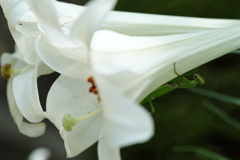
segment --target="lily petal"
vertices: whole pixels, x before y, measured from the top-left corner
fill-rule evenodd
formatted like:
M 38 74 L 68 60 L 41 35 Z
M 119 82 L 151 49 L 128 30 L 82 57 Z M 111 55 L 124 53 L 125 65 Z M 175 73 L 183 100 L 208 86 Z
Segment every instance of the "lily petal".
M 5 65 L 6 64 L 11 64 L 13 68 L 13 69 L 18 70 L 27 66 L 27 64 L 22 60 L 20 55 L 19 54 L 18 50 L 16 49 L 14 53 L 12 54 L 7 53 L 3 53 L 1 56 L 1 66 Z
M 238 48 L 239 48 L 240 34 L 239 36 L 240 27 L 230 27 L 227 28 L 195 33 L 183 34 L 166 36 L 148 37 L 130 37 L 109 31 L 99 31 L 94 37 L 91 47 L 94 53 L 94 61 L 93 65 L 96 65 L 95 69 L 104 74 L 113 74 L 125 70 L 125 71 L 137 74 L 142 74 L 158 67 L 163 67 L 166 62 L 172 61 L 172 65 L 174 62 L 179 63 L 180 60 L 186 64 L 185 60 L 192 65 L 194 64 L 189 62 L 193 59 L 189 59 L 190 56 L 195 59 L 199 59 L 195 65 L 188 68 L 191 69 L 229 52 Z M 179 74 L 183 73 L 183 69 L 179 69 Z M 185 65 L 185 68 L 190 67 Z M 183 53 L 180 56 L 179 53 Z M 134 44 L 130 42 L 134 42 Z
M 17 104 L 21 112 L 27 120 L 34 123 L 42 121 L 45 117 L 45 114 L 41 106 L 39 99 L 37 84 L 37 71 L 39 63 L 39 61 L 37 61 L 35 66 L 31 65 L 28 65 L 19 75 L 15 76 L 13 80 L 14 96 Z
M 7 17 L 9 28 L 15 41 L 20 53 L 21 53 L 25 61 L 30 64 L 34 64 L 34 59 L 35 61 L 36 54 L 34 51 L 34 45 L 33 45 L 37 35 L 39 34 L 39 31 L 36 26 L 36 23 L 22 22 L 19 21 L 29 9 L 29 8 L 25 1 L 23 0 L 11 0 L 7 1 L 3 0 L 0 2 L 4 12 L 6 19 Z
M 127 146 L 133 144 L 148 141 L 153 134 L 153 121 L 151 117 L 148 112 L 142 107 L 136 103 L 125 96 L 116 88 L 110 83 L 106 83 L 106 82 L 102 76 L 98 75 L 96 77 L 97 83 L 97 87 L 98 87 L 102 104 L 104 107 L 104 124 L 103 129 L 104 133 L 103 133 L 110 148 L 118 148 Z
M 99 140 L 98 145 L 98 154 L 99 160 L 121 160 L 120 156 L 120 152 L 119 148 L 114 149 L 108 146 L 108 143 L 106 143 L 106 139 L 104 138 L 103 138 Z
M 25 13 L 29 8 L 27 4 L 26 5 L 25 0 L 1 0 L 0 3 L 0 4 L 3 9 L 4 14 L 6 17 L 8 21 L 9 27 L 13 27 L 14 28 L 17 24 L 19 20 Z
M 44 40 L 40 37 L 37 39 L 36 44 L 36 51 L 37 51 L 39 56 L 44 63 L 45 63 L 51 68 L 57 72 L 70 77 L 77 78 L 81 77 L 82 76 L 86 73 L 89 74 L 91 71 L 90 65 L 86 63 L 79 63 L 71 58 L 68 57 L 64 54 L 59 53 L 59 51 L 54 47 L 50 45 Z M 72 48 L 73 52 L 81 52 L 81 50 L 79 50 Z
M 45 131 L 45 124 L 43 123 L 33 124 L 24 122 L 23 120 L 23 116 L 18 107 L 15 101 L 14 97 L 12 84 L 13 82 L 13 78 L 11 78 L 8 80 L 7 89 L 7 96 L 9 108 L 14 121 L 18 127 L 18 128 L 21 133 L 30 137 L 36 137 L 42 135 Z M 2 65 L 7 64 L 11 64 L 13 69 L 18 70 L 19 68 L 23 68 L 28 65 L 22 60 L 20 56 L 17 48 L 16 48 L 14 53 L 13 54 L 3 53 L 1 57 L 1 63 Z M 11 75 L 11 77 L 13 76 L 15 75 Z
M 53 4 L 53 0 L 26 0 L 26 1 L 38 19 L 39 23 L 41 23 L 41 26 L 46 34 L 47 34 L 52 43 L 56 42 L 61 43 L 61 41 L 64 45 L 66 38 L 61 33 L 62 31 L 59 24 L 58 19 L 57 13 Z M 44 11 L 43 9 L 44 7 Z
M 35 41 L 37 37 L 40 33 L 39 29 L 38 29 L 36 24 L 29 22 L 19 22 L 16 26 L 14 30 L 11 30 L 11 32 L 22 56 L 25 62 L 26 62 L 33 65 L 35 64 L 35 59 L 36 61 L 37 55 L 35 49 L 34 50 Z
M 149 94 L 158 87 L 163 84 L 176 77 L 173 67 L 174 62 L 176 65 L 178 74 L 184 73 L 198 66 L 210 61 L 240 47 L 240 27 L 227 27 L 227 28 L 201 32 L 157 37 L 129 37 L 109 31 L 98 31 L 95 35 L 91 46 L 92 48 L 92 63 L 95 71 L 104 75 L 110 77 L 109 82 L 110 80 L 117 86 L 129 82 L 127 86 L 123 87 L 124 92 L 134 99 L 139 101 Z M 123 79 L 115 75 L 120 74 L 128 75 L 128 78 Z M 114 46 L 119 46 L 116 50 Z M 136 43 L 132 45 L 131 41 Z M 115 78 L 111 79 L 111 75 Z M 113 48 L 108 47 L 113 45 Z
M 102 115 L 100 111 L 100 113 L 90 117 L 83 121 L 78 123 L 74 126 L 70 132 L 66 131 L 63 127 L 62 121 L 63 117 L 67 114 L 71 114 L 72 117 L 77 118 L 87 115 L 100 107 L 97 96 L 91 93 L 89 93 L 90 83 L 86 82 L 88 77 L 83 77 L 76 79 L 71 78 L 61 75 L 54 83 L 51 88 L 48 95 L 47 100 L 47 116 L 52 123 L 59 129 L 64 142 L 68 157 L 72 157 L 75 156 L 96 142 L 99 138 L 100 130 L 102 126 Z
M 107 17 L 105 22 L 102 23 L 100 28 L 102 29 L 109 30 L 133 36 L 149 36 L 164 35 L 184 33 L 196 32 L 226 27 L 231 26 L 236 26 L 240 24 L 239 20 L 222 19 L 206 18 L 187 17 L 175 16 L 162 15 L 139 13 L 123 12 L 115 11 L 111 11 Z M 70 24 L 74 22 L 79 16 L 79 14 L 83 13 L 86 8 L 87 7 L 62 2 L 54 1 L 54 3 L 57 7 L 56 8 L 58 11 L 59 16 L 64 15 L 60 20 L 62 25 L 66 24 Z M 26 20 L 29 18 L 26 14 Z M 35 20 L 31 20 L 37 22 L 36 17 Z
M 51 46 L 57 48 L 57 49 L 59 53 L 57 54 L 62 54 L 69 58 L 75 59 L 79 59 L 81 62 L 86 63 L 87 59 L 86 48 L 85 44 L 79 41 L 76 44 L 73 40 L 68 34 L 63 32 L 58 21 L 58 16 L 55 8 L 54 5 L 51 0 L 27 0 L 28 3 L 30 7 L 34 13 L 37 17 L 40 24 L 39 27 L 43 34 L 40 38 Z M 43 11 L 42 8 L 46 8 Z
M 111 11 L 107 17 L 105 22 L 101 24 L 101 29 L 110 30 L 124 34 L 132 36 L 148 36 L 167 35 L 185 33 L 197 32 L 226 27 L 233 26 L 239 26 L 240 22 L 239 20 L 223 19 L 206 18 L 188 17 L 179 16 L 159 15 L 155 14 L 135 13 L 127 12 Z
M 24 122 L 23 121 L 23 116 L 18 108 L 14 99 L 12 84 L 12 80 L 11 78 L 8 82 L 7 87 L 7 93 L 8 103 L 11 115 L 12 115 L 14 121 L 18 127 L 18 128 L 21 133 L 30 137 L 36 137 L 41 136 L 45 131 L 45 127 L 46 129 L 45 123 L 32 124 Z
M 76 21 L 71 31 L 71 37 L 72 37 L 79 40 L 83 42 L 85 42 L 85 43 L 88 47 L 90 43 L 90 40 L 94 32 L 98 27 L 100 24 L 100 23 L 110 10 L 112 10 L 115 5 L 117 0 L 98 0 L 94 1 L 90 1 L 88 4 L 88 8 L 81 15 Z

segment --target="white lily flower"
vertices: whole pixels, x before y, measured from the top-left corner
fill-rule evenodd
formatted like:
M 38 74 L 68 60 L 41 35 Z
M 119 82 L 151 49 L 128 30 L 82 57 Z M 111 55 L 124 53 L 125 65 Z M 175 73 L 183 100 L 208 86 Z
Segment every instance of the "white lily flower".
M 44 133 L 45 129 L 45 125 L 39 122 L 46 118 L 45 112 L 43 110 L 40 103 L 39 98 L 37 84 L 37 77 L 41 75 L 50 73 L 53 71 L 43 63 L 36 54 L 34 46 L 36 38 L 40 33 L 36 25 L 31 25 L 31 23 L 22 23 L 20 20 L 25 13 L 30 9 L 23 0 L 11 0 L 9 1 L 0 1 L 1 5 L 2 6 L 9 25 L 10 30 L 16 42 L 19 54 L 20 60 L 16 60 L 15 55 L 3 55 L 1 62 L 3 67 L 9 66 L 6 71 L 6 73 L 9 76 L 5 78 L 10 78 L 7 91 L 8 95 L 8 101 L 11 112 L 14 119 L 21 133 L 34 137 L 38 136 Z M 29 122 L 40 123 L 35 125 L 28 125 L 23 121 L 23 117 L 27 119 Z M 12 67 L 17 68 L 19 74 L 11 75 Z M 20 67 L 20 66 L 14 64 L 19 61 L 23 61 L 25 65 Z
M 36 137 L 42 135 L 45 131 L 45 124 L 43 123 L 34 124 L 25 122 L 23 120 L 23 116 L 19 109 L 18 105 L 16 104 L 15 95 L 14 97 L 13 81 L 16 76 L 22 71 L 18 69 L 21 69 L 27 66 L 27 65 L 22 59 L 17 49 L 14 54 L 3 53 L 1 57 L 2 71 L 2 75 L 6 78 L 8 78 L 7 91 L 7 96 L 10 112 L 14 120 L 14 121 L 18 127 L 19 131 L 23 134 L 32 137 Z
M 166 36 L 146 37 L 133 37 L 124 35 L 109 31 L 99 31 L 95 34 L 91 45 L 92 53 L 91 61 L 95 72 L 104 76 L 107 82 L 119 87 L 125 93 L 135 100 L 139 102 L 158 87 L 176 77 L 173 67 L 175 62 L 178 74 L 182 74 L 205 63 L 217 58 L 223 55 L 239 48 L 240 46 L 240 27 L 236 26 L 237 27 L 230 27 L 195 33 L 182 34 Z
M 116 135 L 120 136 L 125 134 L 120 131 L 114 126 L 119 126 L 120 121 L 114 121 L 121 112 L 117 109 L 122 109 L 124 104 L 120 97 L 127 97 L 135 102 L 140 102 L 149 94 L 157 88 L 177 76 L 174 70 L 174 62 L 176 65 L 177 73 L 182 74 L 188 71 L 214 59 L 239 48 L 240 46 L 240 27 L 236 26 L 237 27 L 230 27 L 201 32 L 166 36 L 144 37 L 133 37 L 110 31 L 99 31 L 94 34 L 91 45 L 91 65 L 95 73 L 96 84 L 104 109 L 104 116 L 108 123 L 103 123 L 103 135 L 107 135 L 100 140 L 100 144 L 105 143 L 105 147 L 102 148 L 99 148 L 100 158 L 107 159 L 106 156 L 113 157 L 118 148 L 131 144 L 132 140 L 127 139 L 130 136 L 126 136 L 126 142 L 122 139 L 117 139 Z M 114 99 L 114 91 L 110 88 L 117 88 L 124 95 Z M 120 108 L 111 110 L 108 104 L 110 100 L 115 100 L 115 104 Z M 110 155 L 108 151 L 114 148 L 116 149 Z M 127 121 L 124 127 L 128 126 Z M 120 120 L 124 123 L 124 118 Z M 106 146 L 110 148 L 104 150 Z M 115 106 L 112 103 L 111 107 Z
M 87 80 L 92 74 L 88 59 L 87 47 L 93 30 L 94 22 L 87 21 L 87 17 L 92 20 L 99 19 L 87 13 L 82 15 L 84 18 L 80 17 L 72 28 L 70 35 L 68 30 L 62 30 L 57 21 L 57 16 L 51 1 L 28 1 L 33 11 L 37 16 L 44 34 L 37 39 L 36 48 L 39 55 L 47 64 L 62 74 L 68 75 L 77 79 L 72 78 L 61 75 L 53 85 L 49 93 L 47 103 L 47 113 L 49 118 L 56 126 L 60 131 L 61 135 L 64 140 L 68 156 L 69 157 L 75 156 L 95 142 L 100 138 L 99 147 L 99 153 L 100 159 L 119 159 L 119 148 L 135 143 L 143 142 L 149 139 L 153 132 L 152 121 L 148 113 L 132 100 L 139 101 L 160 85 L 175 77 L 172 67 L 175 60 L 173 56 L 179 56 L 178 52 L 189 51 L 176 61 L 177 64 L 184 57 L 192 56 L 190 51 L 196 49 L 195 47 L 202 47 L 202 43 L 197 43 L 196 39 L 200 37 L 204 40 L 211 37 L 211 39 L 204 44 L 212 43 L 219 40 L 211 34 L 217 30 L 173 36 L 153 37 L 129 37 L 112 32 L 102 31 L 95 35 L 96 39 L 92 43 L 93 54 L 91 57 L 96 79 L 100 93 L 100 104 L 97 96 L 89 94 L 88 88 L 93 89 Z M 81 117 L 75 121 L 74 118 L 72 123 L 77 123 L 72 132 L 66 132 L 62 125 L 62 117 L 69 112 L 74 117 Z M 168 63 L 164 61 L 165 66 L 158 67 L 160 63 L 154 58 L 161 58 L 165 60 L 160 48 L 166 48 L 166 55 L 173 60 Z M 215 57 L 207 57 L 200 63 L 205 63 L 211 59 L 226 53 L 226 50 L 221 52 L 216 52 Z M 111 45 L 117 46 L 116 50 L 110 46 L 102 45 L 100 36 L 104 42 L 112 39 Z M 139 67 L 145 58 L 150 59 L 153 63 L 144 67 Z M 178 72 L 181 73 L 199 65 L 198 63 L 191 66 L 187 66 Z M 91 25 L 90 30 L 86 30 L 87 26 L 78 30 L 78 26 L 82 24 L 87 24 Z M 156 75 L 161 70 L 164 75 L 171 72 L 170 76 L 161 77 Z M 217 46 L 217 44 L 206 46 L 205 50 L 211 49 Z M 184 47 L 184 45 L 194 43 L 193 47 Z M 227 50 L 233 50 L 237 46 L 230 46 Z M 224 33 L 225 39 L 228 34 L 227 28 Z M 103 105 L 103 118 L 101 113 L 101 105 Z M 49 8 L 44 12 L 39 8 Z M 120 93 L 116 88 L 116 86 L 121 88 Z M 155 83 L 160 77 L 162 81 Z M 124 46 L 118 45 L 125 41 Z M 203 53 L 202 49 L 196 53 Z M 112 70 L 106 66 L 113 66 Z M 147 79 L 146 84 L 141 82 Z M 142 85 L 136 87 L 135 83 Z M 125 120 L 123 115 L 126 115 L 127 121 Z M 101 6 L 97 9 L 101 12 Z M 134 60 L 131 66 L 130 60 Z M 154 71 L 148 73 L 151 68 Z M 148 78 L 155 74 L 154 78 Z M 131 56 L 126 54 L 132 52 Z M 150 56 L 145 56 L 150 52 Z M 111 62 L 117 62 L 115 65 Z M 120 57 L 119 61 L 115 60 Z M 146 72 L 146 76 L 142 74 Z M 146 87 L 150 87 L 147 91 Z M 122 106 L 127 106 L 127 109 Z M 110 78 L 108 81 L 106 77 Z M 224 41 L 223 43 L 230 41 Z M 110 53 L 116 53 L 111 55 Z M 71 129 L 71 123 L 69 129 Z M 83 31 L 87 32 L 81 33 Z
M 94 143 L 100 138 L 102 139 L 99 145 L 99 153 L 106 150 L 110 153 L 113 149 L 116 155 L 109 154 L 107 157 L 104 152 L 104 158 L 100 155 L 100 159 L 120 159 L 119 154 L 119 145 L 115 146 L 113 141 L 113 146 L 106 146 L 104 137 L 109 135 L 102 135 L 101 130 L 105 130 L 102 127 L 102 123 L 114 122 L 120 132 L 112 131 L 116 134 L 111 134 L 124 142 L 121 142 L 127 145 L 145 141 L 150 138 L 153 133 L 153 125 L 152 120 L 148 113 L 142 108 L 128 99 L 121 98 L 121 103 L 114 108 L 110 108 L 109 111 L 117 109 L 123 112 L 119 116 L 115 118 L 116 122 L 107 116 L 102 117 L 101 111 L 102 109 L 97 96 L 89 93 L 90 83 L 86 80 L 92 76 L 90 65 L 88 64 L 86 43 L 88 44 L 95 27 L 90 26 L 96 26 L 105 14 L 107 12 L 111 9 L 115 2 L 103 0 L 94 2 L 82 15 L 73 28 L 72 33 L 78 32 L 78 37 L 73 36 L 71 39 L 64 35 L 54 23 L 45 23 L 47 20 L 40 16 L 47 13 L 38 10 L 38 6 L 48 8 L 49 13 L 51 5 L 48 6 L 42 1 L 28 1 L 32 9 L 39 19 L 42 25 L 41 27 L 45 32 L 45 34 L 38 38 L 36 48 L 39 54 L 45 52 L 50 55 L 53 52 L 59 54 L 64 51 L 67 53 L 66 58 L 69 56 L 68 60 L 63 59 L 56 63 L 48 63 L 52 59 L 48 58 L 42 58 L 49 64 L 55 67 L 57 63 L 65 61 L 64 64 L 70 60 L 72 62 L 67 64 L 68 68 L 74 62 L 72 56 L 80 62 L 76 64 L 82 68 L 80 68 L 81 72 L 74 70 L 74 74 L 78 74 L 79 79 L 74 79 L 61 75 L 52 86 L 48 95 L 47 106 L 47 113 L 48 117 L 56 126 L 60 131 L 61 135 L 64 140 L 68 156 L 69 157 L 75 156 L 87 148 Z M 76 129 L 72 132 L 68 132 L 63 128 L 62 119 L 67 113 L 77 117 L 82 116 L 79 121 L 81 121 Z M 107 101 L 109 106 L 113 105 L 116 99 L 121 94 L 114 90 L 114 92 L 112 101 Z M 121 117 L 124 113 L 129 120 L 122 121 Z M 53 22 L 54 11 L 49 18 Z M 118 109 L 121 105 L 125 105 L 127 107 L 121 109 Z M 86 24 L 87 25 L 80 28 L 78 27 L 82 24 Z M 55 33 L 55 35 L 49 35 L 50 31 Z M 67 97 L 62 98 L 62 95 L 67 95 Z M 65 69 L 59 65 L 61 70 Z M 74 47 L 80 48 L 77 51 Z M 77 97 L 73 101 L 72 97 Z M 134 116 L 136 112 L 140 114 Z M 90 29 L 86 30 L 88 25 Z M 59 42 L 59 36 L 62 41 Z M 72 87 L 69 83 L 74 84 Z M 128 126 L 125 122 L 130 123 Z M 123 138 L 119 137 L 120 134 Z
M 73 74 L 77 77 L 82 76 L 80 81 L 69 83 L 74 80 L 70 78 L 64 82 L 64 75 L 58 79 L 53 86 L 49 94 L 47 111 L 50 119 L 60 130 L 61 134 L 65 141 L 65 145 L 69 156 L 74 156 L 96 141 L 101 138 L 99 145 L 99 154 L 101 159 L 119 159 L 119 153 L 118 148 L 135 143 L 145 141 L 151 137 L 153 131 L 151 119 L 146 111 L 126 97 L 135 97 L 138 95 L 145 96 L 137 92 L 127 93 L 127 89 L 135 87 L 124 86 L 119 79 L 116 83 L 110 82 L 108 86 L 106 80 L 102 74 L 110 71 L 105 69 L 107 65 L 111 66 L 111 64 L 102 65 L 102 61 L 98 62 L 94 57 L 93 66 L 99 66 L 104 69 L 100 72 L 96 67 L 94 69 L 97 74 L 97 83 L 99 85 L 101 101 L 105 109 L 104 110 L 103 127 L 101 126 L 102 122 L 102 118 L 99 106 L 97 96 L 91 95 L 86 89 L 82 96 L 87 98 L 87 103 L 81 99 L 69 97 L 65 104 L 62 102 L 64 93 L 59 91 L 65 89 L 73 96 L 80 95 L 79 90 L 76 91 L 72 90 L 72 86 L 78 88 L 74 85 L 79 85 L 81 89 L 90 87 L 86 79 L 92 75 L 90 66 L 88 62 L 87 48 L 92 34 L 96 26 L 94 22 L 99 19 L 86 12 L 85 19 L 79 18 L 68 35 L 68 22 L 64 24 L 63 31 L 59 25 L 56 14 L 52 5 L 48 6 L 49 2 L 43 0 L 41 1 L 32 1 L 32 9 L 37 16 L 44 34 L 38 38 L 36 48 L 40 56 L 47 64 L 58 72 L 72 76 Z M 179 33 L 192 32 L 235 25 L 239 24 L 239 21 L 212 20 L 202 19 L 161 16 L 153 16 L 141 27 L 135 27 L 143 23 L 151 16 L 142 14 L 133 14 L 116 12 L 109 16 L 106 24 L 102 25 L 103 28 L 108 28 L 123 33 L 131 35 L 154 35 Z M 77 117 L 84 116 L 79 124 L 74 129 L 77 131 L 69 133 L 62 129 L 61 119 L 67 112 Z M 144 73 L 157 64 L 155 61 L 152 65 L 148 66 L 143 70 L 136 70 L 131 65 L 124 68 L 123 65 L 114 66 L 112 74 L 125 71 L 139 75 L 139 73 Z M 158 48 L 161 44 L 157 44 L 158 38 L 150 37 L 151 45 L 147 44 L 138 48 L 130 48 L 138 51 L 143 49 L 145 54 L 151 48 Z M 105 47 L 99 49 L 98 42 L 95 47 L 95 41 L 93 45 L 93 53 L 98 53 L 103 51 L 105 53 L 111 53 L 116 51 L 111 49 L 105 51 Z M 201 35 L 194 34 L 176 38 L 179 41 L 189 37 L 194 38 Z M 115 40 L 111 43 L 118 44 L 121 36 L 112 34 Z M 33 15 L 28 11 L 24 16 L 23 22 L 29 22 L 28 14 Z M 127 121 L 123 121 L 122 116 L 123 112 L 131 118 Z M 206 25 L 197 26 L 194 22 L 205 21 Z M 118 82 L 123 88 L 120 93 L 116 89 Z M 140 32 L 150 27 L 154 27 L 151 31 L 144 32 Z M 72 63 L 76 64 L 75 68 L 68 68 Z M 125 108 L 120 106 L 129 106 L 130 112 Z M 147 42 L 140 38 L 138 42 Z M 89 135 L 87 141 L 83 135 Z M 41 11 L 44 6 L 49 9 Z M 101 60 L 105 55 L 99 54 Z M 152 88 L 163 83 L 154 84 Z M 137 112 L 140 116 L 132 116 Z M 166 25 L 169 30 L 163 29 Z M 98 9 L 100 13 L 105 10 Z M 77 106 L 83 102 L 82 107 Z M 127 124 L 131 119 L 133 123 Z M 77 138 L 81 144 L 76 143 Z M 122 76 L 118 73 L 115 77 Z M 124 14 L 126 18 L 119 16 Z M 146 18 L 138 18 L 139 15 Z M 155 26 L 161 26 L 160 30 Z M 86 27 L 94 27 L 89 30 Z M 152 21 L 159 18 L 159 21 Z M 118 102 L 122 102 L 117 105 L 114 105 Z M 122 138 L 115 138 L 122 135 Z M 107 34 L 103 30 L 101 33 Z M 152 80 L 146 84 L 151 84 Z M 94 96 L 92 101 L 90 96 Z M 170 45 L 171 37 L 168 42 Z M 93 20 L 88 23 L 89 19 Z M 86 23 L 89 25 L 82 26 Z M 124 59 L 124 55 L 120 60 Z M 145 89 L 140 87 L 142 91 Z M 126 40 L 130 39 L 127 36 Z M 124 72 L 123 77 L 126 77 Z M 141 123 L 141 126 L 136 125 Z M 30 18 L 34 19 L 32 15 Z M 124 52 L 130 52 L 125 50 Z M 113 152 L 108 151 L 113 150 Z
M 147 140 L 152 135 L 151 122 L 144 110 L 137 105 L 132 101 L 139 102 L 146 96 L 161 85 L 177 76 L 174 72 L 173 65 L 176 62 L 178 74 L 181 74 L 189 70 L 209 61 L 240 47 L 240 27 L 231 27 L 223 29 L 218 29 L 210 31 L 177 35 L 154 37 L 132 37 L 109 31 L 99 31 L 94 35 L 91 47 L 92 51 L 91 62 L 94 71 L 100 98 L 103 109 L 103 117 L 98 117 L 100 112 L 99 106 L 92 107 L 98 100 L 90 95 L 88 89 L 92 87 L 87 81 L 88 76 L 91 76 L 91 73 L 78 79 L 62 76 L 54 83 L 49 93 L 47 103 L 47 111 L 53 122 L 60 130 L 69 156 L 73 156 L 83 150 L 85 145 L 93 143 L 97 139 L 96 135 L 100 133 L 99 150 L 100 159 L 119 159 L 119 148 L 135 143 Z M 75 125 L 72 132 L 66 132 L 61 125 L 61 117 L 56 116 L 56 109 L 63 117 L 65 113 L 69 113 L 74 117 L 83 117 L 76 121 L 82 122 Z M 142 124 L 143 130 L 139 131 L 136 124 Z M 137 120 L 138 123 L 130 123 L 130 120 Z M 99 129 L 103 118 L 103 125 L 101 131 Z M 131 128 L 138 133 L 131 134 Z M 83 135 L 89 135 L 87 141 Z M 141 112 L 145 114 L 135 114 Z M 137 115 L 141 115 L 138 120 Z M 142 131 L 148 131 L 146 134 Z M 128 106 L 127 110 L 124 106 Z M 129 121 L 127 117 L 131 117 Z M 96 121 L 97 117 L 100 120 Z M 66 106 L 72 106 L 67 108 Z M 142 137 L 140 133 L 143 133 Z
M 42 120 L 46 118 L 45 112 L 44 112 L 40 103 L 39 98 L 37 84 L 37 77 L 41 75 L 48 74 L 52 72 L 52 70 L 48 67 L 36 56 L 36 60 L 35 65 L 31 64 L 27 64 L 23 59 L 19 58 L 20 54 L 17 60 L 15 54 L 13 56 L 4 54 L 1 59 L 2 69 L 3 76 L 8 79 L 10 78 L 11 79 L 9 85 L 12 87 L 9 87 L 8 92 L 11 93 L 12 98 L 9 98 L 9 101 L 14 101 L 8 103 L 14 103 L 20 111 L 24 117 L 25 118 L 29 121 L 35 123 L 41 122 Z M 20 61 L 26 65 L 23 66 L 17 66 L 14 64 L 18 62 Z M 16 68 L 15 71 L 12 67 Z M 9 89 L 13 90 L 10 92 Z

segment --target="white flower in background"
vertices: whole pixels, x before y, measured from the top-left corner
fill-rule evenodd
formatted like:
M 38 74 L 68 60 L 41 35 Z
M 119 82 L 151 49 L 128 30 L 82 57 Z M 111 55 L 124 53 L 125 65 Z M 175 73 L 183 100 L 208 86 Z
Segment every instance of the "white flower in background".
M 51 153 L 49 149 L 44 147 L 39 147 L 41 148 L 37 148 L 32 151 L 28 157 L 28 160 L 47 160 L 51 157 Z
M 43 123 L 39 123 L 46 117 L 45 113 L 42 108 L 39 100 L 37 84 L 37 77 L 41 75 L 47 74 L 53 71 L 48 67 L 40 60 L 35 51 L 34 44 L 36 38 L 40 33 L 36 25 L 32 25 L 27 22 L 28 26 L 18 20 L 29 10 L 28 7 L 24 1 L 16 0 L 12 0 L 8 1 L 2 0 L 0 2 L 3 9 L 6 17 L 8 21 L 9 27 L 12 34 L 16 43 L 18 51 L 17 50 L 18 60 L 15 55 L 10 55 L 4 54 L 1 58 L 1 66 L 6 69 L 5 73 L 9 73 L 8 77 L 5 78 L 10 78 L 9 81 L 7 90 L 9 107 L 14 120 L 18 127 L 21 133 L 29 136 L 34 137 L 38 136 L 44 133 L 45 129 L 45 125 Z M 29 122 L 38 123 L 40 124 L 30 124 L 23 122 L 23 117 L 27 119 Z M 14 75 L 14 70 L 19 71 Z M 20 61 L 23 65 L 19 66 Z M 7 65 L 10 68 L 6 68 Z M 14 68 L 12 73 L 12 68 Z
M 19 75 L 24 74 L 23 68 L 24 68 L 29 65 L 21 58 L 21 56 L 16 48 L 15 53 L 11 54 L 5 53 L 1 56 L 2 72 L 2 76 L 8 79 L 7 90 L 7 96 L 10 112 L 14 120 L 14 121 L 18 127 L 19 131 L 23 134 L 31 137 L 35 137 L 39 136 L 43 134 L 45 130 L 45 124 L 43 123 L 34 124 L 28 123 L 23 121 L 23 116 L 18 105 L 16 104 L 16 100 L 14 94 L 14 89 L 13 84 L 14 78 L 15 78 Z M 26 88 L 22 90 L 23 94 L 25 95 L 29 93 L 31 94 L 30 89 L 29 91 L 28 85 L 22 87 L 26 87 Z M 19 85 L 23 84 L 20 81 Z M 18 97 L 22 95 L 16 95 Z M 28 81 L 26 83 L 30 82 L 32 81 Z

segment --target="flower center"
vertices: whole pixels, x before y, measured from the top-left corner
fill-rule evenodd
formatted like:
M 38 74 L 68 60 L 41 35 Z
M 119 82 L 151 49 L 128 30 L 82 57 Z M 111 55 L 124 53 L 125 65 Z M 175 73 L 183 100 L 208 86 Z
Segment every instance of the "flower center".
M 12 69 L 12 65 L 10 64 L 6 64 L 2 66 L 1 69 L 1 73 L 2 77 L 7 79 L 11 78 L 11 74 L 19 73 L 22 71 L 20 70 L 16 70 Z
M 62 122 L 63 126 L 66 129 L 64 130 L 71 131 L 72 129 L 72 127 L 78 123 L 83 121 L 101 112 L 102 111 L 102 107 L 100 108 L 99 108 L 96 110 L 84 116 L 77 118 L 70 117 L 72 116 L 69 114 L 65 115 L 63 118 Z

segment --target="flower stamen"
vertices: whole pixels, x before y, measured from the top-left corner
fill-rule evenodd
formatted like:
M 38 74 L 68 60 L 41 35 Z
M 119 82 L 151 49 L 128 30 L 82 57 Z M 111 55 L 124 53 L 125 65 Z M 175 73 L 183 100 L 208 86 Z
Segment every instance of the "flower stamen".
M 2 77 L 7 79 L 11 78 L 11 74 L 21 73 L 20 72 L 22 71 L 20 70 L 16 70 L 12 69 L 12 65 L 10 64 L 6 64 L 2 66 L 1 69 L 1 73 Z
M 97 114 L 102 111 L 102 107 L 100 108 L 99 108 L 96 110 L 82 117 L 76 118 L 71 117 L 71 116 L 72 115 L 68 114 L 63 117 L 62 123 L 64 125 L 62 126 L 66 129 L 64 130 L 71 131 L 73 126 L 78 123 L 84 121 L 93 116 Z
M 98 95 L 98 102 L 100 102 L 100 97 L 99 97 L 97 88 L 94 81 L 93 77 L 91 77 L 93 76 L 89 77 L 87 81 L 93 85 L 89 88 L 89 92 L 91 93 L 95 93 L 94 94 Z
M 89 89 L 90 94 L 91 93 L 98 94 L 98 91 L 95 84 L 93 77 L 92 76 L 88 78 L 88 82 L 92 84 L 92 85 Z

